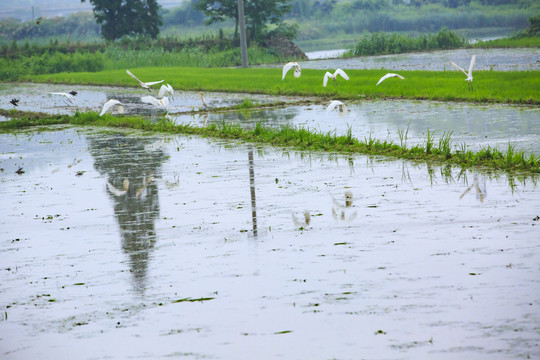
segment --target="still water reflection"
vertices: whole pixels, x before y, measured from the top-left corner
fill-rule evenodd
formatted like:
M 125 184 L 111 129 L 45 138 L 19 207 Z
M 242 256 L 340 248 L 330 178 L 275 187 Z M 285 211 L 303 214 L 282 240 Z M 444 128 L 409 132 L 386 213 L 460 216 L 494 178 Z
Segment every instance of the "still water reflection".
M 132 133 L 69 128 L 58 131 L 33 132 L 0 136 L 0 195 L 3 204 L 0 210 L 0 303 L 5 316 L 0 321 L 0 350 L 3 358 L 55 358 L 83 347 L 88 358 L 168 357 L 246 359 L 265 354 L 270 358 L 355 358 L 360 352 L 369 358 L 490 357 L 500 358 L 517 357 L 527 348 L 534 355 L 540 312 L 538 230 L 538 192 L 535 179 L 467 171 L 455 168 L 361 156 L 345 156 L 289 151 L 183 136 L 163 139 Z M 14 173 L 19 166 L 26 171 L 21 175 Z
M 161 173 L 161 165 L 164 161 L 166 156 L 160 146 L 154 146 L 155 141 L 160 142 L 155 138 L 129 136 L 123 132 L 113 134 L 96 134 L 88 136 L 89 150 L 94 162 L 94 167 L 107 182 L 110 197 L 113 203 L 114 214 L 119 226 L 123 251 L 129 256 L 130 270 L 135 280 L 137 289 L 142 292 L 146 286 L 144 280 L 146 276 L 150 254 L 156 241 L 156 220 L 159 216 L 159 196 L 157 183 Z

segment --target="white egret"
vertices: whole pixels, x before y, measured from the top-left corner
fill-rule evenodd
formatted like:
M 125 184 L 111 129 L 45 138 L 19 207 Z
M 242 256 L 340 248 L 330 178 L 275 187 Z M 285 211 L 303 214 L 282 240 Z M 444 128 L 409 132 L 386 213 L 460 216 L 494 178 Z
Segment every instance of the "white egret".
M 18 106 L 18 102 L 21 100 L 14 98 L 10 100 L 10 102 L 13 106 L 17 107 Z
M 157 107 L 160 107 L 164 109 L 168 106 L 169 102 L 168 97 L 163 97 L 162 99 L 158 99 L 152 96 L 148 95 L 149 96 L 145 96 L 141 97 L 141 101 L 145 103 L 147 103 Z
M 335 70 L 335 71 L 333 74 L 327 71 L 324 76 L 323 81 L 323 86 L 326 87 L 329 78 L 333 80 L 334 82 L 334 86 L 335 86 L 338 84 L 336 83 L 337 75 L 340 75 L 343 79 L 348 80 L 349 80 L 349 76 L 341 69 L 339 68 Z
M 473 55 L 471 59 L 469 67 L 468 72 L 466 71 L 462 68 L 452 61 L 450 61 L 451 64 L 459 70 L 463 72 L 463 73 L 468 77 L 464 80 L 468 82 L 468 87 L 470 92 L 472 89 L 472 84 L 473 78 L 472 74 L 473 72 L 473 68 L 475 64 L 476 55 Z
M 99 115 L 100 117 L 108 111 L 111 110 L 111 112 L 115 112 L 121 114 L 124 112 L 123 105 L 122 103 L 115 99 L 110 99 L 104 104 L 101 112 Z
M 294 68 L 294 77 L 298 78 L 299 77 L 301 76 L 301 69 L 300 65 L 296 62 L 289 62 L 283 66 L 282 80 L 284 79 L 288 71 L 292 68 Z
M 157 84 L 163 82 L 164 80 L 152 82 L 143 82 L 140 80 L 133 74 L 128 70 L 126 70 L 126 73 L 131 77 L 137 81 L 140 85 L 140 86 L 149 91 L 151 91 L 149 87 L 149 86 Z
M 57 95 L 62 96 L 66 99 L 68 103 L 72 103 L 72 102 L 77 100 L 74 95 L 70 94 L 71 93 L 57 92 L 51 92 L 48 94 L 53 95 Z
M 174 96 L 174 90 L 170 84 L 165 84 L 167 85 L 161 85 L 158 95 L 159 98 L 162 98 L 166 96 Z
M 377 82 L 376 86 L 378 85 L 386 79 L 389 78 L 397 77 L 403 80 L 404 79 L 405 79 L 404 77 L 398 74 L 394 73 L 387 73 L 387 74 L 380 78 L 381 79 Z
M 347 113 L 348 111 L 347 106 L 342 102 L 338 100 L 332 100 L 326 109 L 328 113 L 329 112 L 337 108 L 339 112 Z
M 208 107 L 207 104 L 204 99 L 203 94 L 203 92 L 200 92 L 201 98 L 202 103 L 205 109 L 209 108 Z

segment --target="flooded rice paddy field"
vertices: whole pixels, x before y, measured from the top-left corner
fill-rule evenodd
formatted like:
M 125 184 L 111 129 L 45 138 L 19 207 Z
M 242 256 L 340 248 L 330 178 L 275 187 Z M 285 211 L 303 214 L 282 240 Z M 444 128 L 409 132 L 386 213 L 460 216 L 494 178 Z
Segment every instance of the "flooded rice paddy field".
M 372 137 L 377 139 L 392 141 L 397 144 L 401 143 L 399 132 L 407 132 L 407 145 L 425 144 L 428 130 L 437 141 L 445 133 L 451 133 L 454 146 L 459 149 L 464 142 L 469 150 L 477 150 L 488 145 L 505 151 L 509 143 L 517 149 L 526 153 L 540 154 L 540 109 L 536 107 L 497 105 L 479 105 L 460 103 L 397 100 L 389 101 L 365 101 L 347 102 L 349 112 L 343 113 L 325 111 L 327 104 L 318 104 L 237 112 L 211 113 L 204 111 L 187 115 L 181 113 L 193 110 L 202 110 L 200 92 L 177 92 L 168 109 L 175 123 L 204 126 L 213 123 L 220 124 L 224 122 L 253 126 L 260 121 L 266 126 L 289 125 L 303 127 L 323 132 L 334 132 L 339 135 L 344 134 L 350 129 L 354 137 L 361 139 Z M 48 92 L 66 92 L 72 90 L 62 85 L 32 84 L 0 84 L 0 107 L 7 109 L 14 108 L 8 103 L 15 93 L 25 94 L 18 106 L 19 110 L 72 114 L 78 109 L 85 111 L 100 111 L 103 104 L 109 99 L 114 98 L 123 102 L 126 113 L 146 116 L 158 119 L 166 112 L 141 102 L 140 97 L 148 94 L 139 89 L 114 88 L 90 86 L 76 86 L 78 103 L 68 105 L 61 97 L 49 95 Z M 261 104 L 279 101 L 292 102 L 300 99 L 294 97 L 221 93 L 204 93 L 205 100 L 212 109 L 240 104 L 246 99 Z
M 380 158 L 287 151 L 195 137 L 153 135 L 90 128 L 56 127 L 0 136 L 0 260 L 0 352 L 3 359 L 54 359 L 74 356 L 86 359 L 167 358 L 208 359 L 357 359 L 466 358 L 473 359 L 523 359 L 540 357 L 540 221 L 540 199 L 536 180 L 384 159 Z

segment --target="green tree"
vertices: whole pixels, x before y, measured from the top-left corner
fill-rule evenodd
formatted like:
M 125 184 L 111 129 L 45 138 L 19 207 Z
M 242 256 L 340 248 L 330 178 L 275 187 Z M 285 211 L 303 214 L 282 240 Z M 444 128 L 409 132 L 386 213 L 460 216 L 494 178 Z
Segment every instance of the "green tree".
M 141 35 L 156 38 L 159 33 L 159 27 L 162 23 L 161 15 L 159 14 L 160 6 L 156 0 L 88 0 L 93 6 L 93 12 L 97 23 L 101 25 L 101 33 L 102 37 L 108 40 L 114 40 L 126 36 L 130 36 Z M 81 0 L 81 2 L 86 2 L 86 0 Z
M 267 33 L 267 25 L 272 24 L 279 26 L 283 23 L 282 17 L 290 10 L 290 0 L 244 0 L 244 8 L 247 36 L 249 40 L 263 41 Z M 234 39 L 237 39 L 238 33 L 238 27 L 237 0 L 200 0 L 194 5 L 196 9 L 202 11 L 208 18 L 206 23 L 210 24 L 223 21 L 227 19 L 234 19 L 235 23 L 235 28 Z

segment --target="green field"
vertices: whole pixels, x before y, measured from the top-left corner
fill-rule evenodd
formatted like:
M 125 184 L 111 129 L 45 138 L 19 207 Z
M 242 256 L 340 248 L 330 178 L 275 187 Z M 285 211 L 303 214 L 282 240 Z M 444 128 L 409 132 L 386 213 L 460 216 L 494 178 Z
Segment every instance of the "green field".
M 300 78 L 294 78 L 290 72 L 283 81 L 281 68 L 272 69 L 154 67 L 148 68 L 131 68 L 130 70 L 143 81 L 151 81 L 164 80 L 178 90 L 193 90 L 250 93 L 261 93 L 273 95 L 288 95 L 313 96 L 329 99 L 353 100 L 390 98 L 423 99 L 448 101 L 484 102 L 539 105 L 540 101 L 540 71 L 499 72 L 491 71 L 479 71 L 474 73 L 473 91 L 469 92 L 464 74 L 457 71 L 398 71 L 406 80 L 394 78 L 386 80 L 378 86 L 375 86 L 379 78 L 390 70 L 347 70 L 351 80 L 338 79 L 338 86 L 333 86 L 331 79 L 326 89 L 322 84 L 325 70 L 304 69 Z M 137 83 L 126 74 L 125 70 L 110 70 L 93 73 L 86 72 L 78 73 L 61 73 L 45 75 L 27 76 L 25 80 L 35 82 L 51 83 L 104 85 L 130 87 L 138 87 Z

